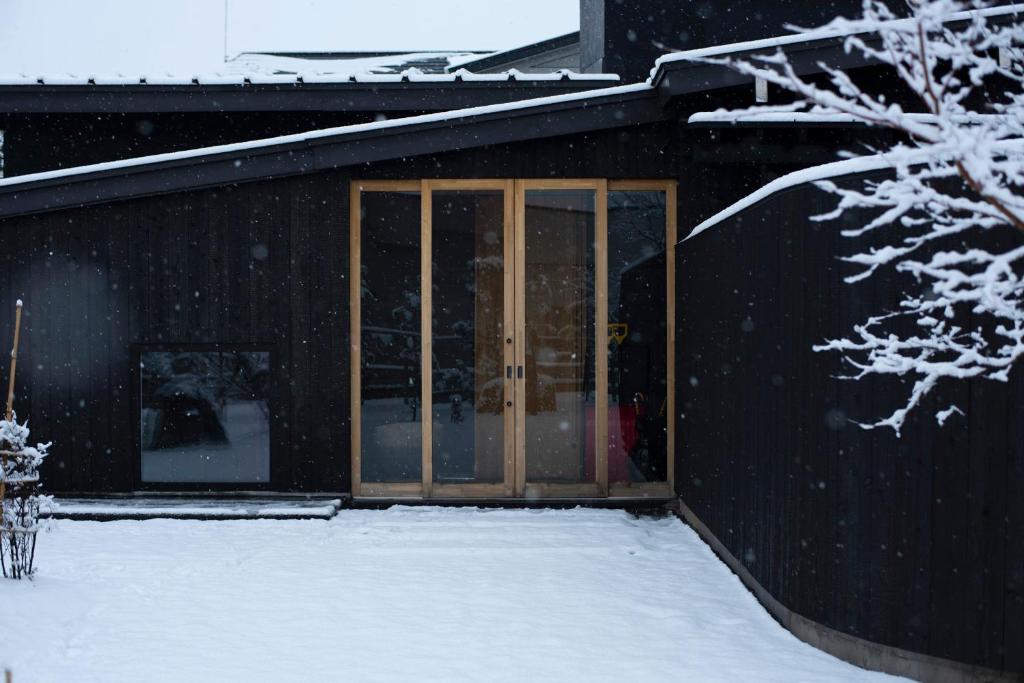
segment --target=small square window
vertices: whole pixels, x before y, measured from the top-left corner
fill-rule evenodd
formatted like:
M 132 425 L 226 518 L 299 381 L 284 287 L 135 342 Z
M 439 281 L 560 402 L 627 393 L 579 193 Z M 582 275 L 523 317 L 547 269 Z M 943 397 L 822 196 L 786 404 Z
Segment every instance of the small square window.
M 140 355 L 140 408 L 141 480 L 148 483 L 220 483 L 225 484 L 268 483 L 270 471 L 270 422 L 269 403 L 270 353 L 266 351 L 219 350 L 197 351 L 145 350 Z

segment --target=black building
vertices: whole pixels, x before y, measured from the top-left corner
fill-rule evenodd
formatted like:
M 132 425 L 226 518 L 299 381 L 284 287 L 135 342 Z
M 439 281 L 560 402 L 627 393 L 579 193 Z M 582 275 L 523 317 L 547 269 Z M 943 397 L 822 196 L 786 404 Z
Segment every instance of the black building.
M 82 495 L 146 492 L 346 494 L 358 503 L 408 499 L 446 501 L 677 501 L 683 514 L 785 625 L 804 639 L 862 665 L 938 680 L 1017 680 L 1024 669 L 1024 506 L 1014 492 L 1024 480 L 1024 383 L 965 382 L 957 389 L 972 407 L 967 420 L 939 427 L 926 409 L 909 421 L 902 436 L 850 428 L 846 416 L 876 416 L 906 391 L 898 383 L 854 384 L 837 379 L 839 360 L 810 348 L 896 300 L 892 290 L 846 283 L 839 228 L 807 219 L 831 201 L 811 185 L 792 183 L 686 241 L 692 228 L 768 182 L 884 135 L 848 124 L 799 122 L 725 125 L 701 113 L 753 103 L 755 84 L 726 69 L 675 57 L 654 61 L 670 45 L 747 55 L 767 47 L 747 41 L 781 33 L 786 22 L 815 23 L 846 5 L 811 13 L 799 3 L 763 1 L 748 22 L 723 20 L 720 4 L 585 2 L 579 34 L 480 60 L 480 71 L 433 69 L 316 80 L 290 74 L 225 82 L 13 82 L 0 85 L 7 179 L 1 182 L 0 329 L 11 329 L 15 298 L 27 302 L 16 401 L 37 432 L 57 444 L 43 474 L 49 491 Z M 839 38 L 791 41 L 785 49 L 806 74 L 823 59 L 891 83 L 892 76 L 845 53 Z M 579 70 L 543 73 L 543 64 L 576 64 Z M 636 40 L 656 24 L 656 40 Z

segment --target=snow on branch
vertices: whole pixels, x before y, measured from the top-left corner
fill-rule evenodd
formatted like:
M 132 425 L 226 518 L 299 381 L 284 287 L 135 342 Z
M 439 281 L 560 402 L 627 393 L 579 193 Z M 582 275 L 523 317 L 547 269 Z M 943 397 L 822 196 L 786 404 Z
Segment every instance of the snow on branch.
M 29 446 L 28 440 L 30 433 L 27 423 L 18 423 L 13 413 L 9 420 L 0 420 L 0 478 L 3 494 L 0 498 L 0 572 L 5 577 L 18 579 L 32 577 L 34 570 L 36 535 L 40 528 L 40 512 L 43 507 L 52 507 L 53 499 L 39 493 L 39 468 L 46 456 L 51 443 Z
M 943 380 L 980 378 L 1006 382 L 1010 369 L 1024 353 L 1024 97 L 1023 24 L 1018 13 L 993 12 L 982 3 L 957 0 L 908 0 L 910 18 L 897 17 L 883 1 L 865 0 L 861 19 L 838 18 L 815 32 L 842 35 L 845 49 L 894 72 L 912 97 L 912 105 L 866 88 L 849 73 L 821 62 L 822 78 L 802 77 L 782 50 L 749 59 L 701 57 L 700 61 L 724 65 L 796 95 L 795 103 L 727 112 L 737 121 L 766 115 L 836 117 L 894 131 L 902 141 L 876 151 L 890 169 L 887 178 L 863 180 L 857 187 L 822 179 L 815 184 L 839 198 L 834 210 L 814 220 L 831 220 L 849 212 L 866 210 L 873 217 L 843 235 L 876 243 L 842 259 L 862 269 L 846 281 L 856 283 L 885 268 L 911 276 L 917 290 L 903 293 L 890 311 L 878 313 L 854 328 L 851 335 L 814 346 L 815 351 L 838 351 L 853 369 L 852 380 L 876 374 L 913 378 L 913 387 L 903 406 L 887 417 L 861 425 L 866 428 L 887 426 L 899 433 L 908 415 Z M 953 405 L 935 414 L 940 425 L 962 409 Z

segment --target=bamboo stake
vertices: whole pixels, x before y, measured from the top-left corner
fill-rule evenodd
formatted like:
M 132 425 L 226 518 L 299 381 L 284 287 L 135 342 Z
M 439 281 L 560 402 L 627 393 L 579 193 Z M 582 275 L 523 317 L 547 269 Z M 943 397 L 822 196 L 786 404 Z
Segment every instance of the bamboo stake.
M 23 304 L 22 300 L 18 299 L 16 303 L 16 309 L 15 330 L 13 346 L 11 354 L 11 360 L 9 382 L 6 407 L 6 420 L 11 421 L 13 414 L 13 404 L 15 384 L 15 378 L 17 359 L 17 353 L 19 344 L 21 319 Z
M 20 327 L 23 303 L 19 298 L 16 303 L 16 310 L 15 329 L 13 347 L 11 353 L 11 359 L 9 381 L 6 408 L 6 421 L 11 422 L 13 415 L 13 405 L 17 357 L 20 335 Z M 6 499 L 6 476 L 7 456 L 5 453 L 0 460 L 1 467 L 0 472 L 0 507 Z

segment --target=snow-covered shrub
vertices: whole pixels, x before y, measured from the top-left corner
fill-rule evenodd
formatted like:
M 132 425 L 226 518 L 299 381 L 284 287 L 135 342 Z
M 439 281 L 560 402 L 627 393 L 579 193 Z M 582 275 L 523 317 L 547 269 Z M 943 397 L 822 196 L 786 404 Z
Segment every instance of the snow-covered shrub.
M 0 419 L 0 445 L 2 457 L 0 471 L 5 487 L 0 524 L 0 564 L 4 577 L 18 579 L 31 576 L 33 572 L 37 532 L 40 528 L 39 515 L 41 507 L 52 505 L 50 497 L 39 494 L 39 467 L 47 454 L 50 443 L 31 446 L 27 443 L 30 432 L 27 422 L 19 424 L 15 416 L 9 421 Z

